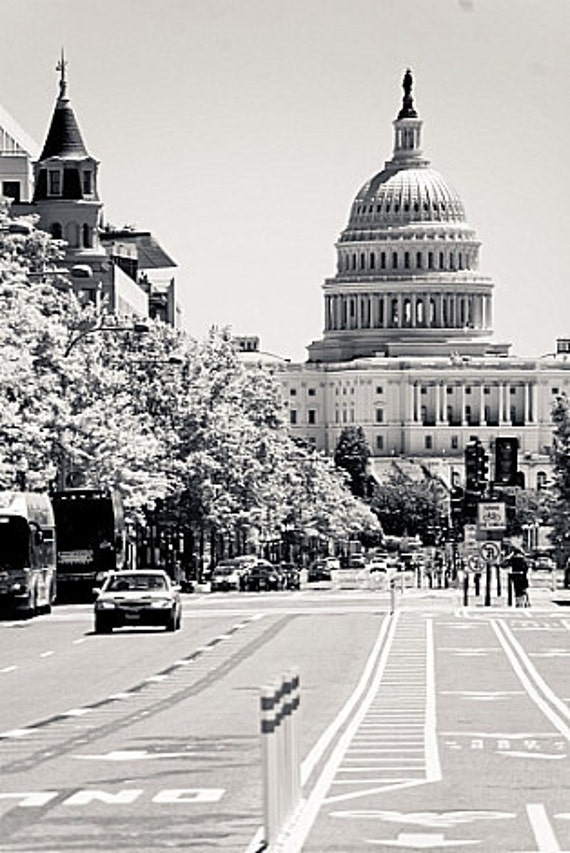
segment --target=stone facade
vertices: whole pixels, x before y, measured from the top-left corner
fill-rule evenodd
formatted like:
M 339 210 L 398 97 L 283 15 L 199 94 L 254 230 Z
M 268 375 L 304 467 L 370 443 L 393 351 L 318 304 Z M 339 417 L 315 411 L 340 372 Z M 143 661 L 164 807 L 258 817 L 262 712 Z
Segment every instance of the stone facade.
M 549 450 L 552 440 L 551 406 L 558 393 L 570 391 L 570 359 L 562 340 L 555 353 L 536 359 L 509 355 L 510 344 L 493 341 L 493 281 L 479 272 L 479 242 L 466 220 L 462 201 L 421 154 L 421 123 L 413 104 L 410 74 L 406 74 L 402 107 L 394 123 L 394 153 L 382 171 L 366 182 L 353 202 L 347 226 L 337 242 L 337 272 L 324 282 L 324 337 L 309 344 L 307 363 L 281 365 L 278 370 L 289 412 L 291 431 L 328 454 L 333 452 L 342 429 L 349 425 L 363 426 L 373 457 L 373 467 L 379 474 L 396 459 L 414 460 L 451 482 L 453 471 L 461 474 L 465 445 L 475 435 L 482 441 L 492 461 L 494 440 L 501 435 L 519 439 L 519 464 L 527 488 L 542 488 L 550 477 Z

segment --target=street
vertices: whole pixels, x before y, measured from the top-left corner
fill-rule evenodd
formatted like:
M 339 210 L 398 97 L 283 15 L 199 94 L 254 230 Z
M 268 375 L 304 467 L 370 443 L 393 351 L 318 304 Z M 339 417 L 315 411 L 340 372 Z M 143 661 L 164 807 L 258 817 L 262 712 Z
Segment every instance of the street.
M 65 605 L 34 621 L 0 621 L 0 683 L 6 700 L 0 712 L 0 851 L 222 850 L 243 853 L 261 849 L 263 823 L 259 705 L 260 688 L 294 666 L 301 676 L 300 738 L 303 803 L 275 849 L 349 852 L 376 849 L 455 849 L 470 845 L 486 851 L 552 851 L 570 849 L 570 810 L 568 806 L 568 743 L 570 739 L 570 621 L 563 607 L 537 605 L 529 610 L 461 607 L 455 591 L 410 591 L 391 616 L 388 592 L 314 589 L 286 593 L 185 595 L 182 631 L 125 630 L 96 637 L 89 605 Z

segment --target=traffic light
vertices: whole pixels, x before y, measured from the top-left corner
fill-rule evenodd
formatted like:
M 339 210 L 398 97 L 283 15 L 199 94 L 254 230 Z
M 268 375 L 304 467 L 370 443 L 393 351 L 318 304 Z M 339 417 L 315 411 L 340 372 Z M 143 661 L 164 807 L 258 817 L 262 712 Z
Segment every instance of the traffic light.
M 472 439 L 465 449 L 465 480 L 467 492 L 481 492 L 485 491 L 485 485 L 488 479 L 488 457 L 483 447 L 478 439 Z
M 466 490 L 469 492 L 474 492 L 478 491 L 478 445 L 479 447 L 478 440 L 472 440 L 465 448 L 465 480 Z
M 485 490 L 485 485 L 488 480 L 489 467 L 488 466 L 488 457 L 482 445 L 478 444 L 476 447 L 477 471 L 477 476 L 478 488 L 481 492 Z
M 495 473 L 494 482 L 500 485 L 511 486 L 517 485 L 518 453 L 518 438 L 514 437 L 500 437 L 495 440 Z

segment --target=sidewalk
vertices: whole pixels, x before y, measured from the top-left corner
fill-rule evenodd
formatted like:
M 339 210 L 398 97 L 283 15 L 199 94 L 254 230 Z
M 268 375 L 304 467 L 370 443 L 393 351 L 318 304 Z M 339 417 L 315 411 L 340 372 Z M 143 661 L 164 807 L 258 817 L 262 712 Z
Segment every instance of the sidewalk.
M 472 587 L 469 593 L 467 607 L 463 602 L 463 590 L 447 588 L 449 589 L 406 589 L 403 594 L 398 592 L 396 598 L 396 608 L 400 610 L 419 610 L 430 609 L 444 611 L 463 609 L 477 612 L 494 610 L 523 612 L 513 606 L 508 607 L 506 591 L 500 599 L 493 593 L 490 606 L 485 606 L 484 587 L 478 597 L 474 595 Z M 530 607 L 527 612 L 540 610 L 559 612 L 562 616 L 566 614 L 570 616 L 570 589 L 558 589 L 554 591 L 544 587 L 529 587 Z

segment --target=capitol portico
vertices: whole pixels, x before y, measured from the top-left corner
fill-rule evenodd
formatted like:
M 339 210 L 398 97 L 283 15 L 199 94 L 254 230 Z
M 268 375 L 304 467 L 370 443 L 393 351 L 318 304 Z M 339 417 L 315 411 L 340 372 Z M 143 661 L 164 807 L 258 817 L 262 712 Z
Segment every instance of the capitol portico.
M 568 390 L 570 377 L 569 340 L 559 340 L 553 353 L 536 359 L 510 355 L 510 344 L 493 341 L 493 280 L 479 272 L 479 243 L 466 218 L 462 200 L 422 154 L 422 123 L 414 105 L 410 71 L 404 76 L 402 105 L 394 124 L 394 151 L 382 170 L 365 183 L 352 204 L 348 224 L 336 242 L 337 273 L 324 281 L 324 337 L 309 344 L 307 362 L 283 366 L 279 371 L 289 412 L 290 430 L 329 454 L 333 452 L 343 427 L 356 424 L 364 429 L 378 475 L 396 458 L 401 465 L 412 459 L 450 479 L 452 470 L 462 471 L 465 444 L 477 435 L 492 458 L 496 437 L 516 437 L 519 442 L 519 464 L 527 488 L 543 488 L 550 474 L 549 451 L 552 441 L 551 405 L 557 394 Z

